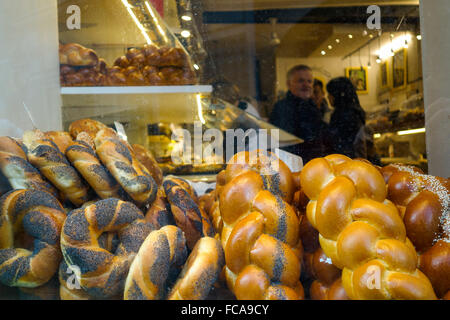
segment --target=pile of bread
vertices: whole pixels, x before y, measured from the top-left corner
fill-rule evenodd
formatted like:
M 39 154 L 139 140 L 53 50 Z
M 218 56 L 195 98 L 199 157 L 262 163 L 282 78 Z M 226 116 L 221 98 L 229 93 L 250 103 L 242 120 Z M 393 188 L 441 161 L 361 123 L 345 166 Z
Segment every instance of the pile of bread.
M 60 79 L 61 85 L 66 87 L 75 86 L 147 86 L 170 85 L 192 85 L 197 83 L 197 79 L 187 56 L 183 49 L 172 47 L 157 47 L 153 45 L 145 45 L 141 48 L 131 48 L 127 50 L 126 55 L 118 58 L 112 67 L 107 66 L 105 60 L 98 57 L 97 53 L 93 50 L 74 43 L 70 43 L 64 45 L 60 44 L 59 50 L 60 66 Z
M 39 288 L 55 278 L 59 279 L 60 299 L 205 299 L 213 288 L 224 265 L 223 251 L 208 217 L 199 205 L 197 194 L 188 182 L 173 176 L 164 177 L 151 154 L 141 146 L 128 144 L 112 129 L 97 121 L 85 119 L 70 124 L 69 132 L 43 132 L 36 130 L 26 132 L 22 138 L 0 137 L 0 170 L 3 182 L 0 203 L 0 282 L 4 287 Z
M 8 185 L 0 199 L 0 283 L 7 286 L 39 288 L 57 277 L 60 299 L 208 299 L 221 289 L 233 298 L 255 300 L 347 299 L 450 299 L 450 225 L 448 212 L 449 180 L 426 175 L 413 168 L 401 166 L 376 167 L 363 160 L 353 160 L 339 154 L 311 160 L 300 172 L 294 173 L 271 152 L 258 151 L 236 153 L 217 176 L 215 189 L 199 197 L 189 182 L 174 176 L 163 176 L 151 155 L 141 146 L 128 144 L 115 131 L 96 121 L 85 119 L 72 123 L 68 132 L 26 132 L 21 140 L 0 136 L 0 171 Z

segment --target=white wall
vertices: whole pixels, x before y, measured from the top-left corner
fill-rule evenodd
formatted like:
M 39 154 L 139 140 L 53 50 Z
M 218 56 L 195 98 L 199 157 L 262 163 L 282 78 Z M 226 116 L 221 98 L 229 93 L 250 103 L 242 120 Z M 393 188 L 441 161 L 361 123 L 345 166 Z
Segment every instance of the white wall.
M 420 15 L 422 31 L 424 92 L 425 106 L 426 134 L 426 140 L 430 174 L 446 177 L 450 177 L 450 124 L 450 63 L 448 58 L 450 51 L 450 21 L 448 18 L 450 15 L 450 2 L 447 0 L 420 1 L 420 2 Z
M 59 79 L 58 32 L 56 0 L 14 0 L 14 1 L 0 1 L 0 68 L 1 72 L 0 77 L 0 135 L 20 136 L 23 130 L 32 129 L 32 125 L 23 107 L 23 102 L 28 106 L 38 128 L 45 130 L 61 130 L 61 103 Z

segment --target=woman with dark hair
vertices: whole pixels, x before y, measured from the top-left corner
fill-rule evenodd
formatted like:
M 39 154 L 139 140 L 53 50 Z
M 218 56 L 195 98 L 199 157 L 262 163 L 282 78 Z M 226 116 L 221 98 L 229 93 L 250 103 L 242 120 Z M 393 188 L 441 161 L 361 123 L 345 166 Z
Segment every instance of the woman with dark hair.
M 328 92 L 328 99 L 330 103 L 334 108 L 334 112 L 331 116 L 329 127 L 331 149 L 335 153 L 340 153 L 352 158 L 360 157 L 365 158 L 367 157 L 366 143 L 364 134 L 366 115 L 360 104 L 356 89 L 350 79 L 343 77 L 338 77 L 329 81 L 326 87 Z

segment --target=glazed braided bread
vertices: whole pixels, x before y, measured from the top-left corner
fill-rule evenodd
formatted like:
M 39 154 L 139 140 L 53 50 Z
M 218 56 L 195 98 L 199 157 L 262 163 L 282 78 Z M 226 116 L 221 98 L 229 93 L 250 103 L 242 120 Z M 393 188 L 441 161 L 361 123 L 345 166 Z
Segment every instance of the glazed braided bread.
M 59 247 L 61 229 L 66 216 L 63 208 L 56 198 L 46 192 L 35 190 L 16 190 L 8 193 L 0 198 L 0 282 L 6 286 L 36 287 L 46 283 L 56 272 L 62 257 Z M 32 251 L 28 250 L 26 241 L 21 241 L 23 232 L 28 236 L 34 238 Z M 25 248 L 16 247 L 24 244 Z
M 319 240 L 324 253 L 332 260 L 333 264 L 342 269 L 342 283 L 348 296 L 352 299 L 437 299 L 431 284 L 425 275 L 417 269 L 417 253 L 407 237 L 404 224 L 394 204 L 386 199 L 386 187 L 382 176 L 376 168 L 365 162 L 353 160 L 341 155 L 331 155 L 324 158 L 319 158 L 309 161 L 301 172 L 301 186 L 310 200 L 307 207 L 307 218 L 320 233 Z
M 414 245 L 419 254 L 419 267 L 429 278 L 438 296 L 443 297 L 450 289 L 450 229 L 449 206 L 450 184 L 449 180 L 424 174 L 416 168 L 398 165 L 390 165 L 381 169 L 388 186 L 388 197 L 399 209 L 402 214 L 408 237 Z
M 238 299 L 301 299 L 305 296 L 300 281 L 302 249 L 299 239 L 299 221 L 293 209 L 283 198 L 292 198 L 293 191 L 279 184 L 286 180 L 282 179 L 268 167 L 278 160 L 280 168 L 285 164 L 271 154 L 267 160 L 263 154 L 258 154 L 257 160 L 254 164 L 238 162 L 240 156 L 247 160 L 254 156 L 247 153 L 235 155 L 228 164 L 225 172 L 226 182 L 220 193 L 219 200 L 220 213 L 223 221 L 221 239 L 225 254 L 226 265 L 225 273 L 228 286 Z
M 145 222 L 143 214 L 134 204 L 111 198 L 99 201 L 84 208 L 74 210 L 69 215 L 64 224 L 61 234 L 61 251 L 68 266 L 77 266 L 80 270 L 80 286 L 88 295 L 99 298 L 108 298 L 113 297 L 123 292 L 124 284 L 130 265 L 144 240 L 153 229 L 151 225 Z M 117 232 L 120 242 L 116 251 L 112 253 L 100 247 L 98 239 L 105 232 Z

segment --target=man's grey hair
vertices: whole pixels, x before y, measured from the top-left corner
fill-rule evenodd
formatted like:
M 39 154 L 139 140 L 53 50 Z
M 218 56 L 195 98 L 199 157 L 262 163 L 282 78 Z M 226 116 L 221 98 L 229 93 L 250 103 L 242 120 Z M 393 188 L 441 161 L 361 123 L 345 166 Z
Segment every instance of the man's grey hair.
M 298 65 L 297 65 L 289 69 L 288 73 L 287 74 L 287 80 L 289 81 L 293 74 L 299 71 L 302 71 L 307 70 L 312 72 L 312 70 L 309 66 L 302 64 Z

